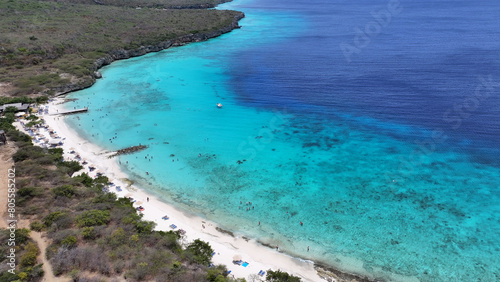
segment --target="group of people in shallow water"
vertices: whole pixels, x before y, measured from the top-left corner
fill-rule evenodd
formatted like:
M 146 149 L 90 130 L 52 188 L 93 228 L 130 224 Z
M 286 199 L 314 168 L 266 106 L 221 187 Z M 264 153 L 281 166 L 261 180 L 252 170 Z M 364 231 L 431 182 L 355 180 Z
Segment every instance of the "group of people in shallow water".
M 254 208 L 254 207 L 251 202 L 246 202 L 245 205 L 250 206 L 252 207 L 248 207 L 247 206 L 246 211 L 253 210 Z M 240 201 L 240 205 L 242 204 L 242 201 Z M 241 209 L 241 205 L 240 207 L 239 205 L 239 209 Z

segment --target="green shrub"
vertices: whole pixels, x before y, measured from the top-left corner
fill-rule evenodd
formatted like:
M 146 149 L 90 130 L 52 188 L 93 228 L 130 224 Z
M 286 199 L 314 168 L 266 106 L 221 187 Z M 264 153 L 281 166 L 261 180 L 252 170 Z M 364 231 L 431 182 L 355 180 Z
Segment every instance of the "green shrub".
M 11 140 L 15 142 L 31 142 L 31 137 L 28 135 L 16 130 L 10 130 L 9 132 L 8 130 L 8 135 Z
M 25 254 L 20 257 L 20 263 L 22 267 L 34 266 L 36 263 L 37 256 L 39 252 L 39 250 L 37 246 L 32 242 L 28 242 L 26 246 L 24 248 L 26 252 L 25 253 Z
M 93 199 L 93 203 L 112 203 L 114 204 L 117 198 L 115 193 L 102 193 L 101 194 L 97 196 Z
M 21 266 L 25 267 L 30 266 L 31 266 L 35 265 L 37 256 L 37 254 L 31 253 L 27 253 L 22 256 L 21 255 L 20 262 Z
M 118 199 L 115 203 L 116 206 L 123 207 L 133 207 L 133 203 L 127 198 L 118 198 Z
M 267 272 L 266 281 L 277 282 L 300 282 L 301 280 L 300 278 L 289 274 L 285 272 L 279 271 L 281 270 L 273 271 L 269 269 Z
M 76 195 L 76 189 L 71 185 L 63 185 L 52 189 L 52 192 L 57 196 L 66 197 L 70 198 L 75 195 Z
M 97 235 L 95 231 L 94 227 L 84 227 L 82 230 L 82 237 L 87 240 L 93 240 L 95 239 Z
M 127 244 L 128 240 L 127 236 L 124 231 L 123 228 L 119 227 L 118 229 L 113 232 L 110 238 L 109 242 L 110 246 L 114 247 L 118 247 L 118 246 Z
M 43 229 L 44 225 L 39 221 L 34 221 L 30 223 L 30 229 L 34 231 L 40 232 Z
M 61 168 L 67 168 L 63 171 L 68 174 L 71 175 L 75 172 L 76 172 L 80 170 L 84 168 L 82 167 L 78 161 L 64 161 L 66 162 L 61 162 L 58 166 Z
M 22 197 L 26 197 L 29 198 L 40 195 L 43 193 L 43 188 L 35 187 L 25 187 L 17 190 L 17 192 L 18 196 Z
M 25 120 L 35 121 L 39 119 L 36 115 L 30 115 L 24 119 L 27 119 Z
M 110 215 L 109 211 L 94 210 L 90 210 L 85 212 L 76 217 L 78 227 L 85 227 L 101 225 L 107 224 L 110 220 Z
M 22 150 L 18 150 L 12 157 L 14 161 L 14 162 L 18 162 L 23 161 L 29 158 L 30 156 L 29 152 Z
M 54 148 L 52 149 L 48 149 L 48 153 L 53 157 L 54 163 L 58 162 L 58 163 L 63 161 L 63 149 L 61 148 Z
M 38 264 L 33 267 L 26 268 L 25 271 L 27 271 L 27 278 L 24 280 L 29 281 L 41 281 L 41 279 L 44 275 L 44 270 L 43 272 L 42 264 Z
M 61 245 L 66 247 L 68 248 L 72 248 L 76 246 L 77 242 L 77 238 L 75 236 L 71 235 L 69 235 L 61 241 Z
M 16 245 L 20 245 L 24 244 L 28 241 L 29 237 L 30 231 L 31 230 L 23 228 L 21 229 L 16 229 L 15 231 Z
M 225 267 L 226 266 L 220 265 L 215 268 L 211 268 L 207 270 L 207 275 L 206 277 L 208 281 L 218 282 L 221 281 L 227 281 L 224 275 L 227 275 L 227 268 Z
M 43 222 L 46 227 L 50 227 L 54 221 L 66 215 L 66 213 L 61 211 L 55 211 L 57 212 L 53 212 L 46 216 L 43 220 Z

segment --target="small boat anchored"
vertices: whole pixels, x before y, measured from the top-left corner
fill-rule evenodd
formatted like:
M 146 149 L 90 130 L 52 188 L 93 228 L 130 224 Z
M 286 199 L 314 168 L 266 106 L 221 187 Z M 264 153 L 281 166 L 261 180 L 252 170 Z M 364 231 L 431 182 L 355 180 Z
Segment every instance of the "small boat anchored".
M 217 107 L 220 108 L 224 107 L 223 106 L 221 103 L 217 103 Z

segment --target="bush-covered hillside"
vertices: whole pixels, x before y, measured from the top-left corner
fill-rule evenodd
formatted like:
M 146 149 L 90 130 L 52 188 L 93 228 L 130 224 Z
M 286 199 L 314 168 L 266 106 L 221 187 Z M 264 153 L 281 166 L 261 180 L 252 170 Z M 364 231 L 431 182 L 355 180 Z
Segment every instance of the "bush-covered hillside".
M 115 50 L 123 49 L 129 50 L 178 38 L 185 35 L 210 33 L 230 26 L 241 13 L 234 11 L 227 11 L 196 9 L 183 9 L 133 8 L 134 4 L 147 3 L 162 6 L 171 3 L 181 3 L 182 5 L 199 4 L 197 0 L 189 1 L 181 0 L 123 1 L 103 0 L 107 5 L 99 5 L 94 1 L 78 0 L 44 1 L 22 0 L 0 0 L 0 80 L 8 90 L 8 95 L 35 94 L 43 91 L 50 94 L 63 85 L 71 84 L 89 86 L 93 81 L 94 61 Z M 112 6 L 120 2 L 127 3 L 127 7 Z M 213 4 L 218 1 L 208 1 Z M 9 83 L 8 88 L 4 83 Z

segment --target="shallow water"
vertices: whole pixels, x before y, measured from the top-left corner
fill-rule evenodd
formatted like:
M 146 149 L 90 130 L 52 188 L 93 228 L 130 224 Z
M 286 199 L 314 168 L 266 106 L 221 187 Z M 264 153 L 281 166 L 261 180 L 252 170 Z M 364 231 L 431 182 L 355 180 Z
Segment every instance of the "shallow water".
M 240 22 L 242 28 L 215 39 L 115 63 L 102 69 L 104 78 L 92 87 L 69 95 L 80 99 L 67 107 L 89 106 L 89 113 L 71 117 L 68 122 L 99 145 L 112 149 L 147 143 L 149 149 L 119 159 L 133 180 L 170 202 L 215 221 L 236 232 L 279 246 L 288 253 L 376 277 L 398 280 L 413 276 L 423 281 L 500 281 L 500 219 L 500 168 L 498 159 L 500 135 L 498 85 L 500 74 L 498 19 L 500 9 L 494 0 L 478 4 L 459 4 L 443 1 L 416 4 L 401 2 L 402 10 L 348 62 L 339 45 L 353 42 L 355 26 L 362 28 L 373 19 L 370 12 L 385 9 L 388 2 L 289 2 L 275 1 L 237 1 L 221 7 L 245 11 L 247 17 Z

